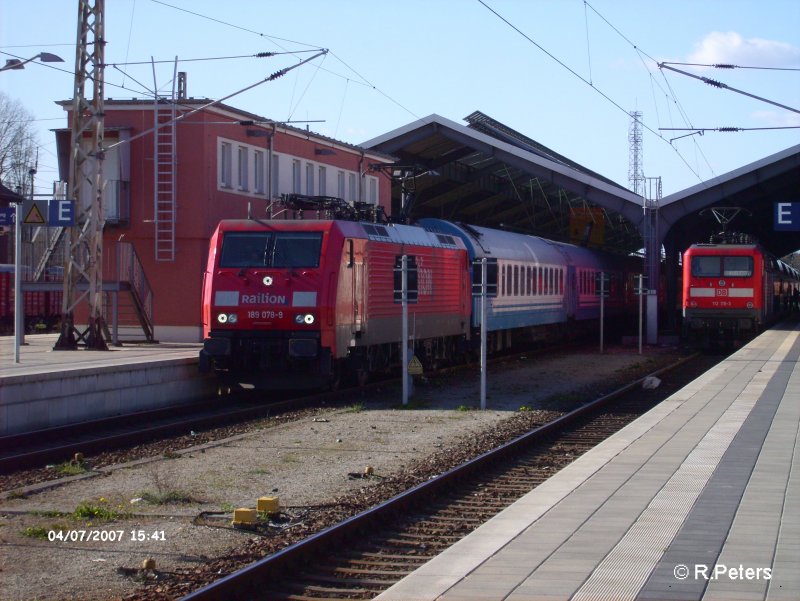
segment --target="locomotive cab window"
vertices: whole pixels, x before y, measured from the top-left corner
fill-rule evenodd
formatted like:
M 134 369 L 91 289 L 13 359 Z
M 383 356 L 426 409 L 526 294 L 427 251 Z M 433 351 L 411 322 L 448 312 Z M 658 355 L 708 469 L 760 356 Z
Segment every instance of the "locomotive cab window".
M 692 276 L 699 277 L 719 277 L 721 274 L 721 265 L 719 256 L 693 256 L 691 262 L 691 270 Z
M 692 258 L 691 266 L 692 275 L 696 277 L 751 277 L 753 272 L 753 258 L 749 256 L 696 256 Z
M 296 267 L 319 267 L 322 233 L 318 232 L 229 232 L 224 235 L 219 267 L 228 268 L 271 267 L 279 268 Z
M 727 256 L 723 258 L 723 277 L 748 277 L 752 276 L 753 270 L 753 258 L 749 256 Z

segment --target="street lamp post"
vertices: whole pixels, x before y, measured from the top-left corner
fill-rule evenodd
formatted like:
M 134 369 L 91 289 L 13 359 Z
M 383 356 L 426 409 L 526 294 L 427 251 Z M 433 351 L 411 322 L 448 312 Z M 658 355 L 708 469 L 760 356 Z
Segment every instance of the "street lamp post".
M 37 59 L 43 62 L 64 62 L 62 58 L 52 53 L 42 52 L 31 58 L 23 60 L 17 59 L 7 59 L 5 66 L 1 67 L 0 71 L 24 69 L 24 65 Z

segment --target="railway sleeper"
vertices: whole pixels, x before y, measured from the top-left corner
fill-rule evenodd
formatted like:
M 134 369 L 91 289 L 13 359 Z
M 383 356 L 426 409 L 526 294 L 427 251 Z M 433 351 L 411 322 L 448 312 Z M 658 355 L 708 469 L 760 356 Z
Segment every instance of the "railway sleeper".
M 329 591 L 340 590 L 340 586 L 354 587 L 350 589 L 353 593 L 364 593 L 366 589 L 377 589 L 382 590 L 393 584 L 392 580 L 386 579 L 344 578 L 336 576 L 328 576 L 319 574 L 301 573 L 297 575 L 302 582 L 309 583 L 304 585 L 307 590 L 327 590 Z
M 373 559 L 366 559 L 358 557 L 344 557 L 340 556 L 341 561 L 350 566 L 373 566 L 379 568 L 395 568 L 393 567 L 404 568 L 413 560 L 417 565 L 421 565 L 428 559 L 415 556 L 397 556 L 398 561 L 377 561 Z
M 330 564 L 324 564 L 317 566 L 321 569 L 335 574 L 381 576 L 401 577 L 409 574 L 413 571 L 408 565 L 400 566 L 404 569 L 392 570 L 383 570 L 372 568 L 356 568 L 348 566 L 346 567 L 340 565 Z
M 406 555 L 392 554 L 377 552 L 360 552 L 352 551 L 345 554 L 345 557 L 355 559 L 365 558 L 374 559 L 382 559 L 408 561 L 409 560 L 418 560 L 420 564 L 429 561 L 434 555 L 421 556 L 419 555 Z

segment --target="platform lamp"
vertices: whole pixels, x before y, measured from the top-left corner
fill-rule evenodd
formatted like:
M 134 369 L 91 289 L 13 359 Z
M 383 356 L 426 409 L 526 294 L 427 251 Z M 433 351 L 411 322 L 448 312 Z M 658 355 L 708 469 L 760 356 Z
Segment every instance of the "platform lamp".
M 24 69 L 24 65 L 37 59 L 42 62 L 64 62 L 62 58 L 54 54 L 46 52 L 42 52 L 29 59 L 22 60 L 14 58 L 15 59 L 7 59 L 5 65 L 0 70 L 0 71 Z

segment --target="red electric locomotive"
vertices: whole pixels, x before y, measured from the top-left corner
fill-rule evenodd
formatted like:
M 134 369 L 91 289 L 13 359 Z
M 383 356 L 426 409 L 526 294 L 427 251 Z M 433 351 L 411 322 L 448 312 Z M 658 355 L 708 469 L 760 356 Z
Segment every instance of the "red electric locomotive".
M 706 345 L 742 341 L 754 336 L 786 310 L 793 289 L 800 285 L 797 271 L 773 257 L 756 243 L 743 243 L 697 244 L 691 246 L 683 255 L 683 321 L 685 338 L 700 341 Z
M 213 235 L 203 286 L 204 347 L 201 353 L 201 367 L 240 383 L 269 388 L 305 387 L 335 382 L 345 373 L 367 374 L 398 363 L 402 305 L 394 301 L 395 269 L 403 254 L 413 258 L 417 278 L 410 278 L 409 290 L 417 292 L 417 302 L 408 308 L 411 333 L 425 332 L 415 342 L 429 360 L 449 354 L 469 332 L 469 286 L 466 249 L 459 238 L 428 232 L 418 227 L 339 220 L 223 220 Z

